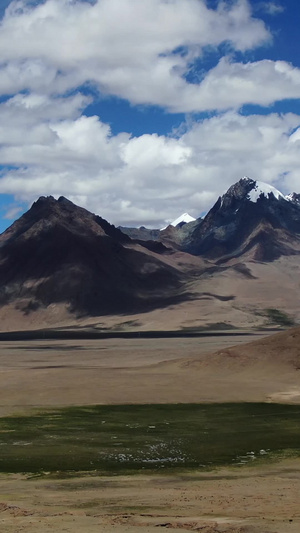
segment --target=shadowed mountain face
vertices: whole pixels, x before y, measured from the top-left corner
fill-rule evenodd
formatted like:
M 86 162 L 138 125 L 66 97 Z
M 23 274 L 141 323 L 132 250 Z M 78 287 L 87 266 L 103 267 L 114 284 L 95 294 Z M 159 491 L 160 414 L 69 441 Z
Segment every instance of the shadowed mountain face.
M 288 200 L 275 189 L 270 188 L 261 193 L 256 182 L 248 178 L 244 178 L 230 188 L 223 197 L 220 197 L 204 219 L 192 231 L 183 244 L 183 250 L 196 255 L 200 255 L 219 262 L 223 262 L 230 259 L 243 257 L 260 261 L 272 261 L 283 255 L 292 255 L 300 253 L 300 205 L 295 194 Z
M 0 304 L 14 303 L 26 312 L 53 303 L 62 302 L 68 304 L 70 310 L 79 315 L 88 315 L 122 312 L 141 311 L 166 304 L 176 299 L 175 293 L 180 286 L 180 276 L 178 272 L 161 261 L 158 255 L 131 245 L 130 238 L 101 218 L 88 212 L 62 197 L 56 200 L 52 197 L 41 197 L 27 212 L 0 236 Z
M 177 323 L 189 326 L 200 321 L 203 312 L 203 321 L 239 321 L 239 304 L 243 314 L 247 308 L 252 318 L 254 306 L 263 309 L 273 307 L 274 286 L 281 279 L 281 288 L 276 297 L 281 310 L 283 297 L 289 301 L 285 311 L 298 317 L 298 296 L 294 281 L 299 271 L 300 237 L 300 210 L 299 195 L 293 194 L 286 198 L 270 186 L 244 178 L 230 188 L 216 203 L 204 219 L 200 219 L 174 227 L 170 226 L 159 232 L 159 240 L 133 239 L 101 218 L 63 198 L 42 197 L 18 220 L 0 236 L 0 306 L 4 320 L 7 313 L 35 316 L 38 324 L 39 316 L 51 315 L 53 323 L 58 308 L 73 314 L 74 318 L 78 317 L 145 313 L 158 308 L 179 309 Z M 182 313 L 179 306 L 170 306 L 179 302 L 191 306 Z M 63 304 L 49 308 L 50 304 Z M 266 291 L 261 295 L 262 285 Z

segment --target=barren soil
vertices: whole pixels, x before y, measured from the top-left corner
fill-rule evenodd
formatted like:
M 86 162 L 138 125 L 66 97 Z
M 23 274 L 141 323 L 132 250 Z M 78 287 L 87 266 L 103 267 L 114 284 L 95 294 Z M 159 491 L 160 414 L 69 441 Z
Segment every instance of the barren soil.
M 244 344 L 248 340 L 258 337 L 245 336 L 193 338 L 147 339 L 111 339 L 93 340 L 0 342 L 0 414 L 12 414 L 34 407 L 97 404 L 154 403 L 183 403 L 253 401 L 275 401 L 300 402 L 300 375 L 297 370 L 299 347 L 299 334 L 294 338 L 292 332 L 297 330 L 290 330 L 279 335 Z M 292 339 L 288 353 L 284 348 L 287 344 L 288 335 Z M 228 348 L 238 343 L 239 348 Z
M 157 533 L 161 531 L 180 532 L 199 531 L 205 533 L 299 533 L 300 525 L 299 497 L 300 491 L 300 460 L 295 460 L 258 468 L 224 469 L 207 473 L 196 473 L 177 476 L 156 476 L 84 477 L 63 480 L 47 479 L 35 479 L 29 480 L 19 475 L 1 476 L 0 481 L 1 502 L 0 507 L 0 528 L 2 533 L 48 533 L 52 532 L 93 533 Z

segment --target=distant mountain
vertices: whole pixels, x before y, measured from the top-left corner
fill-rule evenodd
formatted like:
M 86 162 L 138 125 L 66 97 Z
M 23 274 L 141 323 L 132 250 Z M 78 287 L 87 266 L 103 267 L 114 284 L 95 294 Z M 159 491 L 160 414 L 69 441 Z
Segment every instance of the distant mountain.
M 172 222 L 168 225 L 170 226 L 177 227 L 182 227 L 184 224 L 189 223 L 195 221 L 196 219 L 187 213 L 184 213 L 178 217 Z M 165 227 L 160 230 L 163 231 L 169 226 L 165 226 Z
M 145 241 L 158 241 L 160 238 L 160 230 L 158 229 L 149 229 L 143 226 L 139 227 L 140 228 L 131 227 L 119 226 L 118 229 L 125 235 L 129 236 L 131 239 Z
M 175 227 L 179 230 L 181 228 L 185 225 L 195 221 L 196 219 L 188 214 L 189 213 L 184 213 L 168 225 L 163 228 L 159 229 L 149 229 L 143 226 L 138 228 L 130 227 L 119 226 L 119 228 L 124 234 L 128 236 L 132 239 L 139 241 L 157 241 L 164 242 L 164 235 L 160 233 L 163 232 L 170 226 Z M 181 240 L 177 233 L 172 231 L 167 233 L 167 238 L 166 240 L 167 244 L 176 244 L 178 240 Z
M 177 218 L 172 222 L 171 223 L 172 226 L 177 227 L 178 225 L 182 226 L 184 224 L 192 222 L 196 220 L 196 219 L 187 213 L 183 213 L 182 215 Z
M 244 256 L 248 258 L 263 261 L 271 261 L 283 255 L 292 255 L 300 253 L 300 206 L 298 197 L 295 193 L 289 197 L 285 197 L 281 192 L 268 184 L 245 177 L 230 187 L 224 195 L 220 197 L 204 219 L 198 223 L 182 245 L 182 249 L 196 255 L 200 255 L 221 262 Z
M 224 195 L 220 197 L 212 208 L 203 219 L 195 219 L 186 213 L 177 218 L 168 227 L 152 230 L 143 227 L 139 228 L 120 228 L 123 233 L 140 242 L 145 241 L 158 241 L 170 248 L 206 258 L 221 263 L 243 257 L 263 261 L 271 261 L 283 255 L 292 255 L 300 253 L 300 194 L 292 193 L 286 196 L 270 184 L 244 177 L 238 182 L 232 185 Z
M 160 260 L 159 255 L 151 252 L 145 248 L 134 246 L 129 237 L 103 219 L 75 205 L 63 196 L 56 200 L 51 196 L 41 198 L 18 220 L 0 236 L 0 305 L 7 305 L 12 303 L 25 312 L 45 307 L 53 303 L 64 303 L 76 315 L 92 315 L 150 309 L 178 299 L 178 290 L 180 286 L 180 275 L 178 271 Z

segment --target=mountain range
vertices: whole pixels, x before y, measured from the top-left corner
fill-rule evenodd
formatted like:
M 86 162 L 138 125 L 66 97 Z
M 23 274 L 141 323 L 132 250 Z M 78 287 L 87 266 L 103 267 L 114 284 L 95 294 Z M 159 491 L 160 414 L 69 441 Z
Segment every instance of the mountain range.
M 207 257 L 222 263 L 242 257 L 262 261 L 271 261 L 283 255 L 293 255 L 300 252 L 300 214 L 299 205 L 296 194 L 286 197 L 272 186 L 246 178 L 244 178 L 229 188 L 229 189 L 215 204 L 205 217 L 191 232 L 189 236 L 183 243 L 183 248 L 190 253 Z
M 93 321 L 108 327 L 130 322 L 135 327 L 161 329 L 195 328 L 215 325 L 229 327 L 251 327 L 270 323 L 270 310 L 277 310 L 281 317 L 291 317 L 291 321 L 300 319 L 298 274 L 300 266 L 300 195 L 295 193 L 285 196 L 272 186 L 245 177 L 233 185 L 216 202 L 204 218 L 193 219 L 186 213 L 163 230 L 142 228 L 116 228 L 108 222 L 64 198 L 40 197 L 27 212 L 0 236 L 0 317 L 3 329 L 11 329 Z
M 271 185 L 245 177 L 238 182 L 231 186 L 225 194 L 219 198 L 203 219 L 194 219 L 185 213 L 164 229 L 128 228 L 120 227 L 121 231 L 132 238 L 143 240 L 156 240 L 191 254 L 208 258 L 222 264 L 247 253 L 250 258 L 265 261 L 269 261 L 284 255 L 292 255 L 299 250 L 300 221 L 299 216 L 300 194 L 295 193 L 285 196 Z

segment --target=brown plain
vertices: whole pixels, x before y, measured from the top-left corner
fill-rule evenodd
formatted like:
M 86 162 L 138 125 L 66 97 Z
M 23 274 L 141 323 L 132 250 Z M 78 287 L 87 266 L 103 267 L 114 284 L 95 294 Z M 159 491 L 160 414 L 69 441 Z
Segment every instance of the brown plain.
M 97 404 L 257 401 L 300 403 L 300 327 L 270 336 L 266 334 L 224 337 L 153 339 L 113 339 L 86 341 L 51 341 L 1 342 L 0 363 L 0 395 L 1 415 L 25 413 L 35 408 L 70 405 Z M 276 465 L 224 469 L 211 472 L 177 476 L 83 477 L 68 480 L 40 479 L 27 480 L 23 475 L 1 475 L 0 480 L 0 533 L 96 532 L 153 533 L 165 530 L 174 531 L 200 531 L 204 533 L 295 533 L 300 531 L 300 460 L 289 460 Z

